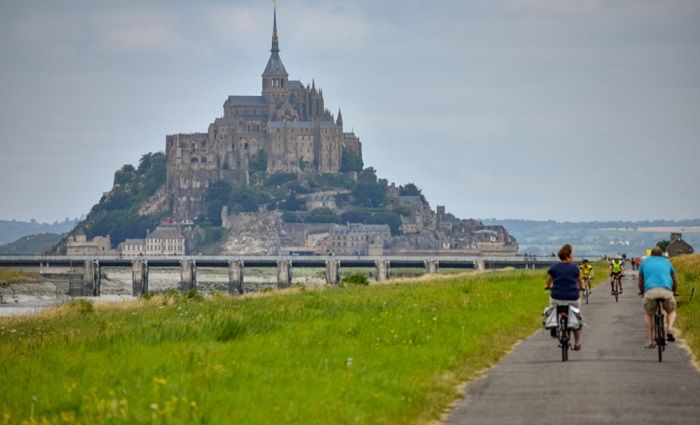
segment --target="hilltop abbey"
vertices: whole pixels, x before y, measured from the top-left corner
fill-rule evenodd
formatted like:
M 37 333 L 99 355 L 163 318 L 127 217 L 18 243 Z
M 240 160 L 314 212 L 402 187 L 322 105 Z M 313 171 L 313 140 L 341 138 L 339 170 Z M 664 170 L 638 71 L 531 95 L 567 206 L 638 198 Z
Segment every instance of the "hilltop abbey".
M 177 219 L 193 218 L 202 212 L 206 188 L 212 183 L 223 180 L 233 184 L 248 183 L 249 173 L 254 170 L 272 173 L 298 173 L 311 171 L 334 174 L 339 172 L 343 154 L 349 152 L 361 157 L 362 151 L 360 140 L 351 132 L 344 132 L 341 111 L 336 117 L 325 107 L 322 90 L 316 88 L 314 83 L 304 86 L 301 81 L 290 80 L 280 57 L 275 8 L 273 22 L 271 53 L 262 75 L 262 91 L 260 96 L 229 96 L 223 106 L 223 117 L 216 118 L 206 133 L 176 134 L 166 136 L 167 176 L 167 190 L 174 197 L 173 212 Z

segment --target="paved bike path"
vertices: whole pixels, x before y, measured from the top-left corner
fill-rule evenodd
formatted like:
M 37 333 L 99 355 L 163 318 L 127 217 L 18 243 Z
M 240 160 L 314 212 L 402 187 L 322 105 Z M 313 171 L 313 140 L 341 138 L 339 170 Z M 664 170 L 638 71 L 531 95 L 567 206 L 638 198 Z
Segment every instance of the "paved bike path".
M 692 367 L 689 354 L 676 343 L 669 343 L 664 353 L 663 362 L 659 364 L 656 350 L 643 349 L 645 339 L 641 300 L 637 294 L 636 277 L 628 274 L 623 282 L 624 292 L 616 304 L 610 293 L 609 284 L 604 283 L 593 290 L 588 305 L 583 304 L 584 326 L 581 351 L 569 353 L 569 362 L 561 362 L 561 350 L 547 332 L 540 330 L 521 343 L 496 366 L 479 379 L 469 384 L 465 391 L 465 397 L 450 414 L 445 424 L 651 424 L 700 424 L 700 373 Z

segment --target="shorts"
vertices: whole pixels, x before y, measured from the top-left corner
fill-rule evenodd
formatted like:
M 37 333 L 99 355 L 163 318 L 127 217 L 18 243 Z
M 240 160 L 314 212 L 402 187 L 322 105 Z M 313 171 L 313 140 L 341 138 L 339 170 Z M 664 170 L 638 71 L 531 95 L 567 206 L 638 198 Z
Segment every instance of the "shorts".
M 613 277 L 621 275 L 621 272 L 611 272 L 610 276 Z
M 656 309 L 656 303 L 655 299 L 659 298 L 663 298 L 662 306 L 665 312 L 669 313 L 676 310 L 676 301 L 671 291 L 664 288 L 653 288 L 644 292 L 644 309 L 649 316 L 654 316 Z
M 581 308 L 580 305 L 580 299 L 574 300 L 559 300 L 551 298 L 550 299 L 550 306 L 562 305 L 566 305 L 575 307 L 579 309 Z

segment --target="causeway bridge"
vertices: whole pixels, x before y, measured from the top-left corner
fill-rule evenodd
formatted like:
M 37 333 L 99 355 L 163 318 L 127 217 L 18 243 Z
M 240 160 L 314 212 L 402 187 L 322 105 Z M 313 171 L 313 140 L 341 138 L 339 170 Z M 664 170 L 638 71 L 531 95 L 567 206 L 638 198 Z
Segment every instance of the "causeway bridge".
M 380 281 L 389 278 L 391 269 L 410 268 L 424 268 L 427 274 L 437 273 L 439 268 L 450 269 L 468 269 L 481 270 L 511 267 L 521 269 L 547 268 L 559 261 L 553 257 L 517 256 L 200 256 L 106 256 L 0 256 L 0 268 L 38 268 L 42 270 L 53 267 L 77 269 L 82 271 L 70 275 L 69 291 L 71 295 L 100 296 L 101 268 L 130 268 L 132 273 L 132 294 L 137 297 L 148 292 L 148 278 L 149 270 L 163 268 L 180 270 L 179 288 L 183 292 L 197 289 L 197 268 L 228 268 L 228 292 L 234 294 L 243 294 L 243 280 L 246 267 L 265 268 L 276 268 L 277 288 L 285 288 L 291 285 L 294 268 L 325 268 L 325 281 L 329 284 L 340 283 L 340 268 L 373 268 L 376 281 Z

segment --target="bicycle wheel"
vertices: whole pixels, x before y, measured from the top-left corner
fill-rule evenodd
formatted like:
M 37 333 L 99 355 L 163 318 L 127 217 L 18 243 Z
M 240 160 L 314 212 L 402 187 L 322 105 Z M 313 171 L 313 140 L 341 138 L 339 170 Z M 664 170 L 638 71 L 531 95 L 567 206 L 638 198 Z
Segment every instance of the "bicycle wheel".
M 562 316 L 559 321 L 560 337 L 560 343 L 562 351 L 562 361 L 564 362 L 568 361 L 569 337 L 569 331 L 567 328 L 568 325 L 566 316 Z
M 618 289 L 617 284 L 615 284 L 614 295 L 616 304 L 618 301 L 619 293 Z
M 665 346 L 665 340 L 663 320 L 663 315 L 657 312 L 655 316 L 654 325 L 655 340 L 657 347 L 658 357 L 658 361 L 662 362 L 663 353 Z

